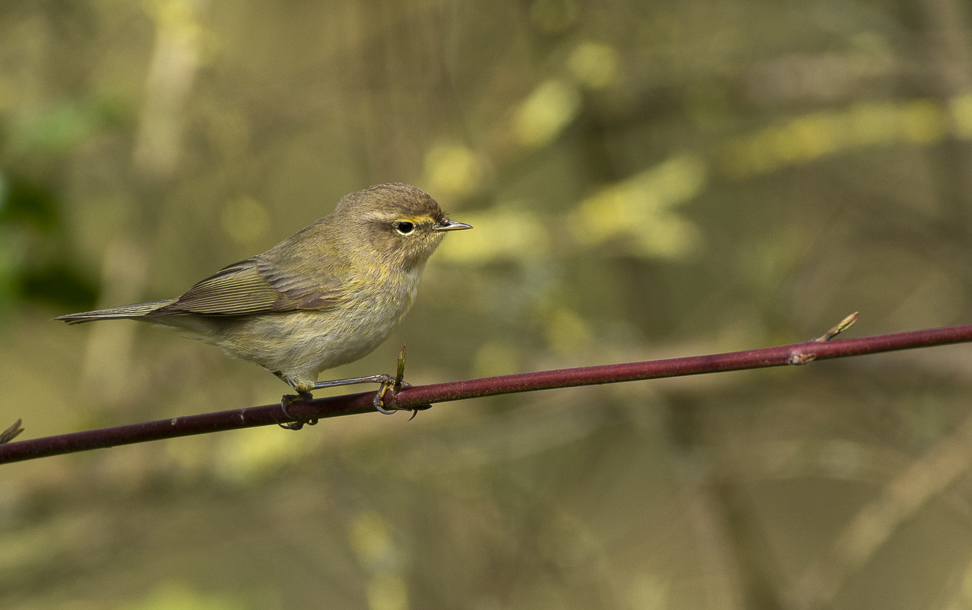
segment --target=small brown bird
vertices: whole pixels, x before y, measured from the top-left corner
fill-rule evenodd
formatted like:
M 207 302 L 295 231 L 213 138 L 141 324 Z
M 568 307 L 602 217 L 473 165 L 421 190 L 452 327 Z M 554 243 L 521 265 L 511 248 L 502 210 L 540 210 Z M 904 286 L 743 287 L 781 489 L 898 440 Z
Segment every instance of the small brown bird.
M 438 246 L 446 232 L 473 228 L 466 224 L 449 220 L 434 200 L 422 190 L 404 183 L 381 184 L 344 196 L 330 214 L 259 255 L 228 266 L 196 284 L 180 297 L 55 317 L 70 324 L 113 319 L 131 319 L 178 328 L 184 335 L 217 346 L 232 356 L 258 363 L 293 387 L 299 395 L 284 395 L 283 409 L 295 398 L 310 398 L 312 390 L 356 383 L 381 382 L 384 390 L 376 395 L 375 407 L 385 413 L 380 398 L 393 379 L 385 375 L 317 382 L 318 373 L 362 358 L 382 343 L 411 307 L 427 260 Z

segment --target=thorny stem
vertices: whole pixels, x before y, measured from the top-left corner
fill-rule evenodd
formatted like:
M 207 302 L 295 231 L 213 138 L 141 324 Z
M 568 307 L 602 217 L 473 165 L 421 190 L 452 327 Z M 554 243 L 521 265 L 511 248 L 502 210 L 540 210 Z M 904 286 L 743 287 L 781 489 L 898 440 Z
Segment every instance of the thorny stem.
M 803 343 L 737 352 L 631 363 L 564 369 L 468 380 L 406 388 L 386 399 L 384 406 L 389 409 L 412 410 L 431 403 L 529 391 L 780 366 L 806 364 L 812 361 L 972 341 L 972 325 L 931 329 L 845 340 L 829 340 L 855 320 L 851 315 L 822 337 Z M 279 404 L 237 409 L 119 426 L 0 444 L 0 464 L 106 447 L 235 429 L 276 424 L 299 419 L 335 417 L 374 411 L 375 391 L 302 401 L 289 406 L 291 417 L 285 416 Z

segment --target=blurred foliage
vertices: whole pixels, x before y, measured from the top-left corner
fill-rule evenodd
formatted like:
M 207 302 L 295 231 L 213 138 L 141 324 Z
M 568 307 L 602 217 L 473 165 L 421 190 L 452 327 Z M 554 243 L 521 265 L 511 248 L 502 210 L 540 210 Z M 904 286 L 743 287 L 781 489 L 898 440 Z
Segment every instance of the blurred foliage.
M 56 2 L 0 2 L 0 413 L 0 429 L 22 416 L 27 436 L 275 402 L 286 388 L 270 375 L 209 348 L 129 322 L 68 328 L 48 318 L 86 308 L 174 296 L 220 267 L 261 251 L 330 211 L 341 195 L 377 182 L 406 181 L 426 189 L 473 231 L 450 235 L 429 265 L 416 306 L 390 341 L 362 361 L 328 373 L 338 377 L 391 371 L 400 344 L 408 342 L 411 383 L 749 348 L 816 337 L 853 310 L 863 315 L 850 333 L 871 334 L 969 322 L 972 294 L 972 10 L 962 0 L 596 2 L 547 0 L 502 3 L 425 0 L 409 3 L 169 0 Z M 768 371 L 594 387 L 440 405 L 405 426 L 405 416 L 331 419 L 298 434 L 272 429 L 203 436 L 7 466 L 0 482 L 0 603 L 3 608 L 590 608 L 964 608 L 972 604 L 972 418 L 968 405 L 972 352 L 957 346 Z
M 50 190 L 30 183 L 14 175 L 6 176 L 0 175 L 0 246 L 0 312 L 5 311 L 10 302 L 16 299 L 44 301 L 60 306 L 87 307 L 94 302 L 98 284 L 86 276 L 66 259 L 66 254 L 55 237 L 64 230 L 60 223 L 58 205 L 54 195 Z

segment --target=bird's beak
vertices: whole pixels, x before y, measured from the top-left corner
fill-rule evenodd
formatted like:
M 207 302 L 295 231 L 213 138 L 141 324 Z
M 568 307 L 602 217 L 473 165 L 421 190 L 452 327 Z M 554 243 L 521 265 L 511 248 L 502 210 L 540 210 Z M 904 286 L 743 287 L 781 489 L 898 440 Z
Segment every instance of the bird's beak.
M 433 228 L 434 231 L 450 231 L 472 229 L 471 225 L 455 221 L 445 220 Z

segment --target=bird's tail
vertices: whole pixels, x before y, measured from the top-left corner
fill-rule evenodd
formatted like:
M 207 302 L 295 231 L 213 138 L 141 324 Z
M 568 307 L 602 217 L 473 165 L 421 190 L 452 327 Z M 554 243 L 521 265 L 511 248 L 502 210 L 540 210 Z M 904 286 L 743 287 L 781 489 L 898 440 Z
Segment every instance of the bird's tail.
M 78 324 L 92 321 L 116 319 L 136 319 L 141 318 L 159 308 L 172 303 L 178 299 L 167 299 L 156 301 L 140 303 L 104 309 L 64 315 L 53 319 L 63 321 L 69 324 Z

